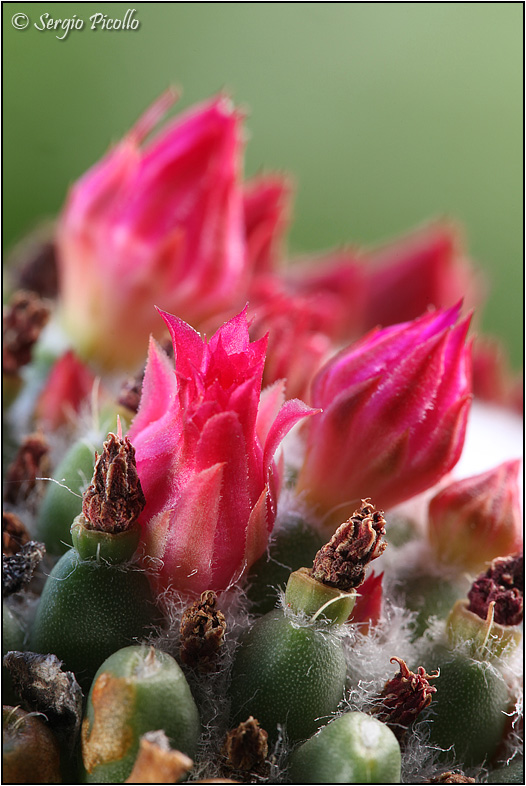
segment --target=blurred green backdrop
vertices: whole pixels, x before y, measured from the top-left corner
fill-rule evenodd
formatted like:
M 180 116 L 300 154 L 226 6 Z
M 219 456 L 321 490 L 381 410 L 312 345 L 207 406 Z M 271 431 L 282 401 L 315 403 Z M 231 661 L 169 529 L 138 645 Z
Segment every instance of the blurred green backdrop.
M 463 221 L 471 254 L 489 274 L 492 288 L 483 323 L 486 330 L 504 337 L 517 367 L 522 359 L 523 173 L 523 3 L 52 3 L 4 2 L 4 246 L 9 246 L 40 219 L 54 215 L 63 202 L 67 186 L 106 151 L 160 92 L 174 82 L 184 89 L 181 109 L 227 86 L 237 102 L 249 108 L 246 170 L 249 175 L 263 168 L 292 171 L 297 189 L 290 250 L 311 251 L 349 242 L 370 243 L 386 239 L 437 215 L 447 214 Z M 141 26 L 135 31 L 90 30 L 89 16 L 98 12 L 120 20 L 131 7 Z M 65 40 L 56 39 L 63 31 L 39 31 L 32 25 L 45 13 L 54 18 L 82 18 L 85 29 L 71 31 Z M 26 30 L 15 29 L 11 20 L 16 13 L 26 13 L 31 20 Z

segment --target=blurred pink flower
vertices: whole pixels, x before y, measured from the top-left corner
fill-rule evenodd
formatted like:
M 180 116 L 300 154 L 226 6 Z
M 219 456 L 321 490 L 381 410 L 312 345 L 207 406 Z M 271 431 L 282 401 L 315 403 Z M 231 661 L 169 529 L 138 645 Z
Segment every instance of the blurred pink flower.
M 475 396 L 483 401 L 512 409 L 522 415 L 524 407 L 523 392 L 523 374 L 513 372 L 511 368 L 509 358 L 505 347 L 498 338 L 483 336 L 477 338 L 473 350 L 473 392 Z
M 360 267 L 352 252 L 335 252 L 324 257 L 298 261 L 280 272 L 256 275 L 251 285 L 250 318 L 250 334 L 253 339 L 268 334 L 267 358 L 264 373 L 264 384 L 268 385 L 280 379 L 286 379 L 286 397 L 308 398 L 310 384 L 321 365 L 334 351 L 343 338 L 356 333 L 360 324 L 363 299 L 363 291 Z
M 295 260 L 281 273 L 284 289 L 296 297 L 306 298 L 312 303 L 317 315 L 318 329 L 336 342 L 349 341 L 362 333 L 366 292 L 362 257 L 356 250 L 350 248 Z
M 332 341 L 320 328 L 320 315 L 315 301 L 311 298 L 292 296 L 278 290 L 250 309 L 250 335 L 252 339 L 259 339 L 268 334 L 268 342 L 263 379 L 264 387 L 279 380 L 284 380 L 287 399 L 297 397 L 307 400 L 310 383 L 321 366 L 334 349 Z
M 147 555 L 161 560 L 162 565 L 156 580 L 159 589 L 171 587 L 181 591 L 197 593 L 207 589 L 221 590 L 237 580 L 264 551 L 274 523 L 280 476 L 273 459 L 280 442 L 293 425 L 313 411 L 297 399 L 283 404 L 283 387 L 275 384 L 260 397 L 266 339 L 250 343 L 245 309 L 219 329 L 208 342 L 179 318 L 160 311 L 171 333 L 175 355 L 175 367 L 155 341 L 151 341 L 139 410 L 129 431 L 129 437 L 136 450 L 137 467 L 147 504 L 140 518 Z
M 282 242 L 289 220 L 289 200 L 291 187 L 287 179 L 278 175 L 269 174 L 254 178 L 245 184 L 243 201 L 245 230 L 246 250 L 249 267 L 257 275 L 269 273 L 276 269 L 283 255 Z
M 329 527 L 346 519 L 358 499 L 369 495 L 379 507 L 386 509 L 430 487 L 452 468 L 460 457 L 471 398 L 470 347 L 464 346 L 470 317 L 459 322 L 460 306 L 431 312 L 413 321 L 373 331 L 332 358 L 320 371 L 313 382 L 311 404 L 324 410 L 307 424 L 305 461 L 299 475 L 298 488 L 325 519 Z
M 451 307 L 462 298 L 466 308 L 472 309 L 483 301 L 484 285 L 480 272 L 475 270 L 464 250 L 461 233 L 454 223 L 447 221 L 436 221 L 397 240 L 390 242 L 369 254 L 369 259 L 365 261 L 364 270 L 366 281 L 366 306 L 364 312 L 364 331 L 380 325 L 386 326 L 416 318 L 429 307 L 442 308 Z
M 488 472 L 453 482 L 436 494 L 431 500 L 429 506 L 428 526 L 429 540 L 440 560 L 463 570 L 477 572 L 483 569 L 487 563 L 498 557 L 507 556 L 521 550 L 523 545 L 522 522 L 518 476 L 521 460 L 512 460 L 503 463 Z
M 225 95 L 195 107 L 170 123 L 142 149 L 141 144 L 176 98 L 169 92 L 159 98 L 118 145 L 73 186 L 59 223 L 57 241 L 62 319 L 78 353 L 106 368 L 134 368 L 146 355 L 149 333 L 159 334 L 153 303 L 158 303 L 195 325 L 227 309 L 240 309 L 246 300 L 247 270 L 244 243 L 242 191 L 238 182 L 240 151 L 240 116 Z
M 95 377 L 91 371 L 70 349 L 55 361 L 40 395 L 36 405 L 35 415 L 40 424 L 46 429 L 53 430 L 67 423 L 72 421 L 83 405 L 91 395 L 95 381 Z

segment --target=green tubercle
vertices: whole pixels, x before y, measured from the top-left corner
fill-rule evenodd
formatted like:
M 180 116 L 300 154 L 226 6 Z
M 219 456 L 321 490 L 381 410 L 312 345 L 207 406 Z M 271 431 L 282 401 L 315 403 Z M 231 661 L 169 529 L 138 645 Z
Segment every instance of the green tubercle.
M 314 619 L 321 618 L 326 619 L 335 624 L 343 624 L 348 618 L 353 609 L 356 597 L 356 593 L 354 589 L 349 592 L 343 592 L 337 588 L 326 585 L 314 578 L 310 569 L 301 568 L 290 575 L 285 592 L 285 605 L 297 613 L 303 613 Z
M 71 528 L 71 534 L 73 545 L 82 560 L 94 559 L 98 561 L 102 560 L 111 564 L 130 562 L 139 544 L 141 530 L 139 524 L 134 524 L 129 530 L 115 533 L 96 530 L 89 527 L 89 523 L 82 513 L 75 518 Z
M 446 621 L 446 632 L 450 645 L 453 647 L 459 644 L 464 644 L 469 650 L 470 654 L 478 660 L 493 659 L 512 652 L 520 643 L 522 636 L 519 626 L 508 626 L 497 623 L 494 619 L 494 605 L 490 605 L 485 620 L 469 610 L 467 600 L 459 600 L 454 605 Z

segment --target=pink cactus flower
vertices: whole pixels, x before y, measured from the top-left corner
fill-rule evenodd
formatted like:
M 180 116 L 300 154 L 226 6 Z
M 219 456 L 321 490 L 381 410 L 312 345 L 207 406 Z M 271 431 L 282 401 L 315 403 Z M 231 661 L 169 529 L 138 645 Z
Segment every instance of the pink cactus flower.
M 460 231 L 452 222 L 436 221 L 370 253 L 364 267 L 367 290 L 364 317 L 364 331 L 380 325 L 384 326 L 415 319 L 429 307 L 442 308 L 450 307 L 462 299 L 466 308 L 478 306 L 482 302 L 485 287 L 480 272 L 476 272 L 464 249 Z
M 511 409 L 522 415 L 524 406 L 523 393 L 523 374 L 513 372 L 511 368 L 509 358 L 505 347 L 499 339 L 492 337 L 478 337 L 473 349 L 473 392 L 476 397 L 483 401 Z
M 470 317 L 459 321 L 460 305 L 450 309 L 430 312 L 413 321 L 373 331 L 332 358 L 318 373 L 312 385 L 311 404 L 322 409 L 307 425 L 306 456 L 298 481 L 298 488 L 325 519 L 331 529 L 348 516 L 357 500 L 369 495 L 383 509 L 389 508 L 432 486 L 456 464 L 462 449 L 471 397 L 470 376 L 470 349 L 465 343 Z
M 428 534 L 432 547 L 441 561 L 464 570 L 478 572 L 496 557 L 504 557 L 523 549 L 522 520 L 518 479 L 521 460 L 512 460 L 503 463 L 488 472 L 453 482 L 436 494 L 429 503 Z
M 314 411 L 298 400 L 284 402 L 282 385 L 272 386 L 260 398 L 266 339 L 250 343 L 245 310 L 221 327 L 208 342 L 181 319 L 160 311 L 173 337 L 175 367 L 155 341 L 151 340 L 139 410 L 128 433 L 136 452 L 137 469 L 146 500 L 146 506 L 141 516 L 146 554 L 161 561 L 161 567 L 155 579 L 159 590 L 171 587 L 181 592 L 198 593 L 207 589 L 220 590 L 235 582 L 264 551 L 274 523 L 280 474 L 274 462 L 274 455 L 282 439 L 294 424 Z
M 289 222 L 289 200 L 291 187 L 288 180 L 278 175 L 264 175 L 246 182 L 244 190 L 244 215 L 246 251 L 250 267 L 256 275 L 267 274 L 276 269 L 283 254 L 283 237 Z
M 280 272 L 256 275 L 251 285 L 250 334 L 252 338 L 259 338 L 268 333 L 269 338 L 263 384 L 267 385 L 286 377 L 286 396 L 308 399 L 310 384 L 322 364 L 334 351 L 344 337 L 357 334 L 361 320 L 363 292 L 360 266 L 351 251 L 326 255 L 315 260 L 301 260 Z
M 310 383 L 324 361 L 334 350 L 333 342 L 320 328 L 320 315 L 316 302 L 311 298 L 295 297 L 279 291 L 269 296 L 250 310 L 250 335 L 252 339 L 258 339 L 268 334 L 268 342 L 263 380 L 265 386 L 282 379 L 286 380 L 286 398 L 298 397 L 308 401 Z
M 296 297 L 308 298 L 315 305 L 318 321 L 318 330 L 337 342 L 347 341 L 355 338 L 362 333 L 363 317 L 366 291 L 362 258 L 356 250 L 350 248 L 339 251 L 333 251 L 311 257 L 294 260 L 281 274 L 285 290 Z
M 223 95 L 194 108 L 173 121 L 144 147 L 140 145 L 176 98 L 167 92 L 149 109 L 119 144 L 73 186 L 58 226 L 57 247 L 63 323 L 78 353 L 105 368 L 134 368 L 146 356 L 148 335 L 160 333 L 153 306 L 156 302 L 195 325 L 227 309 L 239 309 L 246 301 L 247 268 L 245 255 L 242 194 L 238 179 L 240 152 L 240 115 Z
M 91 395 L 95 381 L 95 377 L 91 371 L 70 349 L 60 357 L 54 364 L 36 405 L 36 418 L 45 429 L 53 430 L 73 421 L 76 415 Z

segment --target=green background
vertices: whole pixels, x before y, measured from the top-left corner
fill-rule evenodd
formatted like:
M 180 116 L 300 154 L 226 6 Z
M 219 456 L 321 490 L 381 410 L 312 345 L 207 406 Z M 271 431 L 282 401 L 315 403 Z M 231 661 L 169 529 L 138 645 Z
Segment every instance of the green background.
M 440 214 L 463 221 L 470 253 L 488 273 L 492 288 L 483 323 L 486 330 L 504 337 L 517 367 L 522 357 L 523 231 L 522 143 L 523 3 L 28 3 L 4 3 L 4 244 L 8 247 L 39 220 L 58 212 L 69 184 L 105 152 L 107 148 L 170 83 L 183 87 L 182 108 L 226 87 L 248 111 L 247 175 L 272 168 L 294 173 L 297 191 L 289 248 L 294 252 L 323 249 L 344 243 L 370 243 L 385 240 Z M 90 31 L 88 17 L 95 12 L 122 19 L 127 8 L 134 8 L 141 27 L 135 31 Z M 57 40 L 55 31 L 38 31 L 32 26 L 44 12 L 55 18 L 79 17 L 87 21 L 83 31 L 72 30 L 66 40 Z M 30 27 L 15 31 L 10 19 L 20 11 L 30 16 Z

